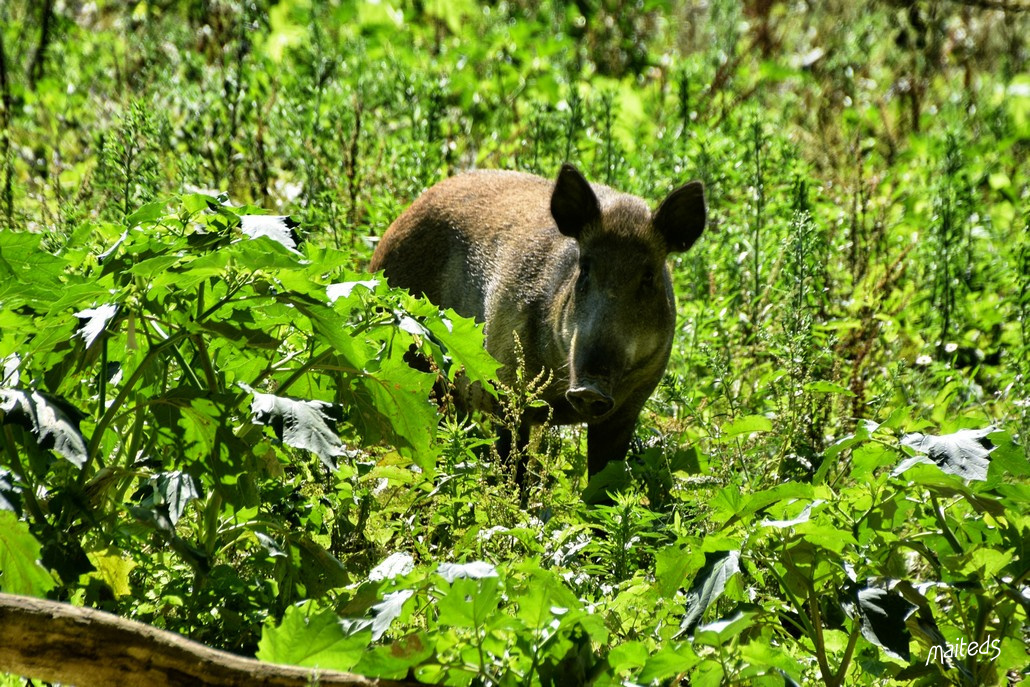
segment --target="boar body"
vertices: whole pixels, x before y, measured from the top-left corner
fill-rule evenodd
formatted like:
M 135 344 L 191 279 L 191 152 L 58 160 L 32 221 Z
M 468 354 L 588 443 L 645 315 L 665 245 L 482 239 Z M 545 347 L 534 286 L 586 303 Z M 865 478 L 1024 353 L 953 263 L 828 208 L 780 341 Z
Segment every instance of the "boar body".
M 640 409 L 660 380 L 669 359 L 675 323 L 675 302 L 666 260 L 668 252 L 686 250 L 701 233 L 705 220 L 703 190 L 697 181 L 675 190 L 653 214 L 642 199 L 589 183 L 573 167 L 565 165 L 555 182 L 519 172 L 476 171 L 450 178 L 431 188 L 392 224 L 375 251 L 370 269 L 383 271 L 391 284 L 426 296 L 434 303 L 483 322 L 487 350 L 503 365 L 499 378 L 509 386 L 515 379 L 517 337 L 522 346 L 526 371 L 530 377 L 547 370 L 553 376 L 543 394 L 555 424 L 588 423 L 588 472 L 595 475 L 610 461 L 625 458 Z M 529 425 L 546 420 L 546 413 L 533 413 L 523 419 L 520 443 L 528 442 Z M 510 452 L 512 437 L 502 435 L 499 446 L 502 455 Z

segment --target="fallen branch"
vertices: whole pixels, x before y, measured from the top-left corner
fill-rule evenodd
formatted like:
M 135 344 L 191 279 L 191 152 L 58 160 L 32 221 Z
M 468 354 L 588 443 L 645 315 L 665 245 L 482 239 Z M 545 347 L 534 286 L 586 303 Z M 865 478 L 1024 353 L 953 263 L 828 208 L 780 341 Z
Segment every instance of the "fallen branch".
M 379 680 L 348 673 L 267 663 L 212 649 L 176 634 L 100 611 L 39 599 L 0 593 L 0 671 L 80 687 L 117 685 L 121 687 L 235 686 L 301 687 L 309 685 L 329 686 L 410 687 L 422 684 L 412 681 Z

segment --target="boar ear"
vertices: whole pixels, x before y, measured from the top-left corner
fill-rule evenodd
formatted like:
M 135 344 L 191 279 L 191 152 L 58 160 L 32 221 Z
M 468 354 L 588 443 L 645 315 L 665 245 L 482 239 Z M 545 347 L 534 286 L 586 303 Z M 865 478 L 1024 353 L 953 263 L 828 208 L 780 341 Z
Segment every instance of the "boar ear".
M 586 225 L 600 218 L 600 208 L 596 197 L 589 183 L 574 166 L 566 163 L 561 168 L 551 198 L 551 213 L 561 234 L 578 239 Z
M 688 250 L 700 236 L 704 228 L 706 220 L 706 209 L 702 182 L 692 181 L 673 191 L 659 206 L 653 216 L 652 223 L 654 228 L 664 239 L 669 252 L 682 252 Z

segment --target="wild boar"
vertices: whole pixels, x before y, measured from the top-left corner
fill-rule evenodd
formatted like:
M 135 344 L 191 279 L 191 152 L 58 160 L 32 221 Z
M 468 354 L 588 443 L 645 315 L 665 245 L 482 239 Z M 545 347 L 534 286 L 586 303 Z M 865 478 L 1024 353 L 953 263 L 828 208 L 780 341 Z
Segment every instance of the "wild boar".
M 472 171 L 443 181 L 426 191 L 389 227 L 375 250 L 370 266 L 373 271 L 383 270 L 390 284 L 423 294 L 435 304 L 483 322 L 487 350 L 503 365 L 499 379 L 508 385 L 514 381 L 516 362 L 515 337 L 522 345 L 527 374 L 549 371 L 553 377 L 542 395 L 552 410 L 552 424 L 587 423 L 588 472 L 592 477 L 610 461 L 625 459 L 640 411 L 664 373 L 672 347 L 676 309 L 666 255 L 688 250 L 702 233 L 707 217 L 702 183 L 694 181 L 673 190 L 653 213 L 641 198 L 588 182 L 573 165 L 563 165 L 555 182 L 529 174 L 507 171 Z M 517 442 L 527 445 L 530 425 L 546 421 L 546 413 L 524 416 Z M 502 434 L 497 447 L 504 458 L 511 451 L 513 437 Z M 517 481 L 522 486 L 525 466 L 518 466 Z

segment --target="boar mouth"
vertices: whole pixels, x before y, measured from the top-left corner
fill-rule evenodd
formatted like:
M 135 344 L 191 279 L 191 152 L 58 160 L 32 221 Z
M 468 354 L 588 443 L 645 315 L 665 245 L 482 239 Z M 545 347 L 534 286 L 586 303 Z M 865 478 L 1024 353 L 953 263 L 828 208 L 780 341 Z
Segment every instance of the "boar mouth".
M 572 406 L 574 410 L 588 422 L 597 421 L 606 417 L 615 408 L 615 402 L 611 395 L 606 392 L 598 385 L 589 381 L 570 386 L 565 395 L 566 399 Z

